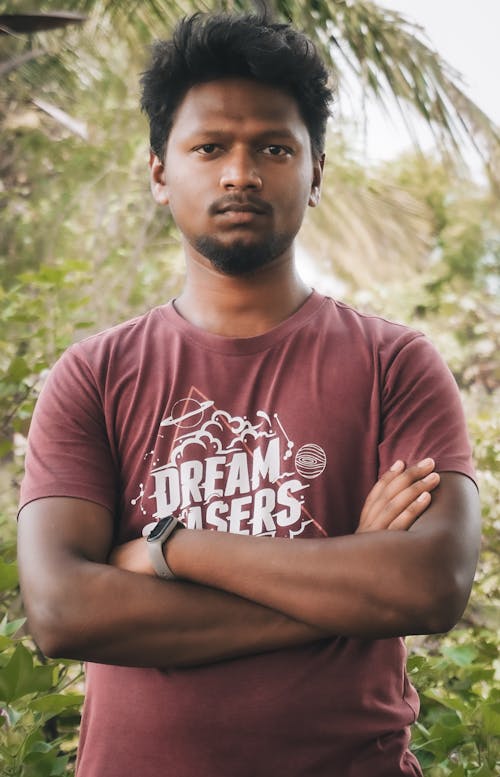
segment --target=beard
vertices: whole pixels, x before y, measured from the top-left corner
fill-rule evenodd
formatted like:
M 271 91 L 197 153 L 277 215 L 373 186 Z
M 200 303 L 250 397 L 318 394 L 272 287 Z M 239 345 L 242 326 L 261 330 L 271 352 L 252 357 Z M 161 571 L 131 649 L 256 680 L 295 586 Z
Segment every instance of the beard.
M 200 237 L 194 241 L 194 246 L 199 253 L 209 260 L 214 267 L 221 272 L 228 275 L 239 276 L 259 269 L 270 263 L 284 252 L 292 243 L 295 235 L 280 233 L 271 236 L 264 241 L 251 244 L 238 240 L 229 245 L 225 244 L 217 238 L 206 236 Z

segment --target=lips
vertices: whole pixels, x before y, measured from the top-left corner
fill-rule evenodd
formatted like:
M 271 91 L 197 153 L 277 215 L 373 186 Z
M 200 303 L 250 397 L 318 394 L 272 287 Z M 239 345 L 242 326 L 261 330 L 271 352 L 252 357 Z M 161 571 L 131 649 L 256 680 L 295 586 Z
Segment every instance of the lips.
M 272 211 L 272 207 L 266 202 L 257 198 L 237 198 L 233 196 L 229 196 L 223 197 L 216 201 L 210 206 L 209 211 L 210 215 L 237 214 L 247 214 L 248 219 L 253 215 L 270 215 Z
M 263 215 L 264 214 L 264 210 L 252 204 L 243 204 L 233 203 L 218 209 L 217 213 L 226 213 L 230 212 L 239 213 L 251 213 Z

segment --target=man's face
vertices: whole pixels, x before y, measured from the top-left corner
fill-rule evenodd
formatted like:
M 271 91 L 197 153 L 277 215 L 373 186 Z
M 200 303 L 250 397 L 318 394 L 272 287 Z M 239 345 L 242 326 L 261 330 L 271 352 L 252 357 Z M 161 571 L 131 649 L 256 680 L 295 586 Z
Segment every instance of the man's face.
M 151 162 L 152 191 L 158 203 L 169 205 L 175 221 L 183 236 L 188 254 L 203 257 L 224 273 L 236 275 L 254 270 L 293 250 L 293 241 L 300 227 L 306 206 L 318 204 L 322 162 L 312 158 L 309 134 L 293 98 L 279 89 L 242 78 L 231 78 L 195 85 L 188 91 L 177 111 L 163 161 L 152 155 Z

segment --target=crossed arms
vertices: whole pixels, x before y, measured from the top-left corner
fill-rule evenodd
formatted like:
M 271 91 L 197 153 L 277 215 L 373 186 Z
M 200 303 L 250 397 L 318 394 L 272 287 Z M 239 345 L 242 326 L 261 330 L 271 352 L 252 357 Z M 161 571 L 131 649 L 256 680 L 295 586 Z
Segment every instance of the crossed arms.
M 381 478 L 367 497 L 356 535 L 316 540 L 269 539 L 204 531 L 178 531 L 165 546 L 167 562 L 180 580 L 166 582 L 153 576 L 143 539 L 125 544 L 111 554 L 112 516 L 105 508 L 84 500 L 57 497 L 35 500 L 22 509 L 19 519 L 19 558 L 22 590 L 33 634 L 46 654 L 113 664 L 167 668 L 198 665 L 315 641 L 335 634 L 366 638 L 446 631 L 459 619 L 467 601 L 477 559 L 480 532 L 477 490 L 466 476 L 449 472 L 433 474 L 434 463 L 429 459 L 423 467 L 398 465 Z

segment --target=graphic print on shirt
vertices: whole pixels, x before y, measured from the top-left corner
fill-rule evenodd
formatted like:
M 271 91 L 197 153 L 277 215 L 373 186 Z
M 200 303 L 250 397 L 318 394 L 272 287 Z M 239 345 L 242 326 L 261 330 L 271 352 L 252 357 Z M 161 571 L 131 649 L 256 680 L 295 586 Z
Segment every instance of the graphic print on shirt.
M 188 528 L 227 531 L 233 533 L 269 536 L 295 537 L 307 530 L 308 536 L 327 535 L 323 528 L 305 506 L 306 495 L 312 481 L 324 473 L 327 463 L 325 451 L 318 445 L 308 442 L 296 448 L 296 444 L 288 435 L 277 413 L 271 415 L 260 409 L 253 418 L 235 416 L 217 406 L 193 387 L 188 396 L 174 402 L 169 415 L 161 421 L 155 448 L 144 456 L 153 463 L 147 482 L 140 484 L 139 495 L 130 502 L 138 506 L 144 516 L 158 520 L 171 514 L 177 515 Z

